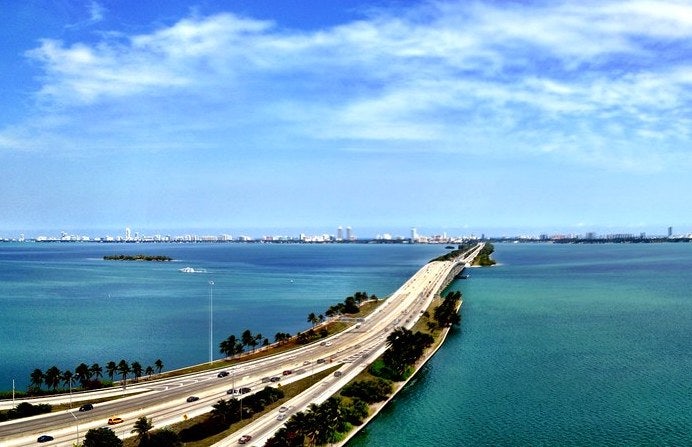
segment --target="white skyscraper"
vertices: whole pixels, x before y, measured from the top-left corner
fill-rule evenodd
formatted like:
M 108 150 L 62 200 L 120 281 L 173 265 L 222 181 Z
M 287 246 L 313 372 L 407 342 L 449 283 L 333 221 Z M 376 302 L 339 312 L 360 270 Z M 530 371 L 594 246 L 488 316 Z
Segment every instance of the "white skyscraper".
M 350 226 L 346 227 L 346 239 L 350 241 L 351 239 L 352 241 L 352 230 Z
M 128 227 L 126 227 L 125 230 L 125 240 L 131 240 L 131 229 Z
M 412 242 L 416 242 L 418 238 L 417 230 L 414 226 L 414 228 L 411 228 L 411 240 Z
M 337 235 L 336 237 L 337 241 L 342 241 L 343 239 L 343 230 L 342 226 L 339 226 L 337 229 Z

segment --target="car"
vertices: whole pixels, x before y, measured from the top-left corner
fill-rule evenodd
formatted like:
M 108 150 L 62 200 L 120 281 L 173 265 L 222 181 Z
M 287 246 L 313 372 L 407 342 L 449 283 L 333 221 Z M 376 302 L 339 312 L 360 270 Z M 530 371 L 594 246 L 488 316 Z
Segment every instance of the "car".
M 278 411 L 281 413 L 285 413 L 286 412 L 290 409 L 289 408 L 285 406 L 281 406 L 283 407 L 280 407 Z
M 276 419 L 279 421 L 281 421 L 285 419 L 286 417 L 286 415 L 282 413 L 281 413 L 277 415 Z
M 222 371 L 217 374 L 218 379 L 219 378 L 222 378 L 228 376 L 229 374 L 229 372 L 227 371 Z
M 251 440 L 253 438 L 249 435 L 244 435 L 240 437 L 238 443 L 241 444 L 245 444 Z
M 79 407 L 79 411 L 82 412 L 89 411 L 93 409 L 94 408 L 93 404 L 89 403 L 86 403 Z
M 342 372 L 340 371 L 335 371 L 334 373 L 334 377 L 340 377 L 342 376 Z
M 54 440 L 54 439 L 52 436 L 48 435 L 42 435 L 38 437 L 37 442 L 40 443 L 48 442 Z
M 271 378 L 269 377 L 265 377 L 261 379 L 262 384 L 263 383 L 266 383 L 271 381 Z
M 311 362 L 307 360 L 303 362 L 303 365 L 309 365 Z
M 292 374 L 293 371 L 291 370 L 284 370 L 282 374 L 285 376 Z
M 272 377 L 270 379 L 271 382 L 278 382 L 282 379 L 280 377 L 276 376 Z
M 112 417 L 108 419 L 108 425 L 114 425 L 119 424 L 124 422 L 124 420 L 122 418 L 118 417 Z
M 326 360 L 324 359 L 318 359 L 317 362 L 318 364 L 322 364 L 325 363 Z
M 200 399 L 198 398 L 200 397 L 195 396 L 191 396 L 186 399 L 187 402 L 194 402 Z

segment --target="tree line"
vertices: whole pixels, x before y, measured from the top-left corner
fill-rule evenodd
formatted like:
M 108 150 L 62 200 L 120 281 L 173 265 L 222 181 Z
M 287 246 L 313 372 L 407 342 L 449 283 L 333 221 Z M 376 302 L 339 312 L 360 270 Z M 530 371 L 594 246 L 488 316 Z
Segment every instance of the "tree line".
M 351 430 L 353 425 L 361 425 L 369 413 L 368 404 L 357 398 L 347 402 L 337 396 L 332 396 L 321 404 L 311 404 L 306 411 L 297 412 L 265 443 L 265 447 L 302 447 L 306 445 L 314 446 L 338 442 Z
M 96 362 L 90 366 L 85 363 L 81 363 L 73 371 L 69 370 L 62 371 L 56 366 L 49 367 L 45 372 L 37 368 L 30 375 L 28 394 L 41 394 L 43 386 L 55 393 L 62 382 L 65 387 L 72 387 L 73 383 L 78 384 L 80 389 L 96 389 L 104 386 L 101 380 L 104 372 L 104 368 Z M 117 374 L 124 383 L 131 373 L 136 381 L 144 375 L 152 376 L 155 372 L 160 374 L 164 366 L 162 361 L 158 359 L 154 362 L 154 366 L 143 367 L 141 363 L 137 361 L 130 363 L 123 359 L 118 364 L 111 360 L 105 367 L 105 371 L 112 382 Z
M 378 297 L 375 295 L 368 296 L 367 292 L 361 291 L 362 292 L 357 292 L 352 296 L 345 298 L 343 302 L 337 304 L 329 307 L 325 312 L 326 317 L 331 317 L 346 314 L 356 314 L 360 312 L 360 305 L 364 302 L 370 300 L 377 301 Z
M 136 434 L 136 439 L 139 447 L 182 447 L 183 445 L 178 434 L 169 428 L 165 428 L 154 430 L 152 420 L 144 416 L 136 420 L 131 433 Z M 124 443 L 115 433 L 110 427 L 101 427 L 88 430 L 84 438 L 82 447 L 122 447 Z
M 369 405 L 388 399 L 393 392 L 393 382 L 404 380 L 410 376 L 416 363 L 434 343 L 434 338 L 431 334 L 418 331 L 414 332 L 403 327 L 397 327 L 387 338 L 387 349 L 381 358 L 375 361 L 368 370 L 375 378 L 351 382 L 339 392 L 346 400 L 338 396 L 331 397 L 321 405 L 311 404 L 306 411 L 296 413 L 266 442 L 265 447 L 297 447 L 323 445 L 338 442 L 356 425 L 361 425 L 369 414 Z M 436 322 L 432 326 L 447 327 L 460 324 L 460 320 L 450 314 L 458 316 L 456 309 L 462 293 L 449 291 L 434 313 Z
M 253 334 L 251 330 L 245 329 L 239 338 L 231 334 L 219 344 L 220 353 L 231 358 L 241 354 L 246 351 L 246 348 L 251 348 L 253 352 L 258 345 L 267 346 L 270 344 L 268 338 L 264 337 L 261 333 Z
M 300 344 L 306 344 L 319 338 L 323 338 L 329 335 L 328 329 L 323 328 L 319 331 L 315 331 L 315 326 L 326 321 L 328 317 L 332 317 L 347 314 L 356 314 L 360 312 L 360 305 L 366 301 L 370 300 L 377 301 L 378 297 L 374 294 L 369 296 L 367 292 L 359 291 L 350 296 L 345 298 L 343 302 L 330 306 L 324 314 L 316 314 L 312 311 L 307 317 L 307 322 L 311 324 L 311 328 L 305 331 L 298 332 L 295 337 L 289 333 L 283 332 L 277 332 L 274 337 L 274 342 L 280 345 L 285 344 L 293 340 Z M 261 333 L 253 334 L 251 330 L 247 329 L 238 337 L 232 334 L 219 343 L 219 352 L 229 358 L 233 358 L 242 354 L 249 350 L 254 351 L 257 346 L 268 346 L 270 343 L 268 338 L 264 337 Z
M 184 429 L 180 431 L 179 437 L 182 442 L 192 442 L 201 440 L 222 432 L 228 429 L 232 424 L 244 419 L 251 418 L 254 414 L 263 412 L 267 406 L 272 404 L 278 401 L 284 397 L 284 392 L 279 388 L 267 387 L 255 393 L 242 398 L 221 399 L 212 406 L 212 410 L 204 419 L 192 426 Z

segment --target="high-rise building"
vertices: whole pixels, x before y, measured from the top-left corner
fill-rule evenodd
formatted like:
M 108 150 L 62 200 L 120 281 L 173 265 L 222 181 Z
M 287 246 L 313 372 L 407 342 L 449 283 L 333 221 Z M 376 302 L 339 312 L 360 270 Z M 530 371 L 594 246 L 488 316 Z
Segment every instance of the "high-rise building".
M 346 239 L 350 241 L 353 238 L 352 233 L 352 229 L 349 225 L 347 228 L 346 226 Z
M 125 230 L 125 240 L 131 240 L 131 229 L 128 227 L 126 227 Z
M 339 226 L 337 229 L 337 235 L 336 237 L 337 241 L 342 241 L 343 239 L 343 230 L 342 226 Z
M 411 240 L 412 242 L 416 242 L 418 239 L 417 229 L 414 227 L 415 228 L 411 228 Z
M 668 229 L 668 237 L 672 237 L 673 231 L 673 230 L 672 226 L 669 226 Z

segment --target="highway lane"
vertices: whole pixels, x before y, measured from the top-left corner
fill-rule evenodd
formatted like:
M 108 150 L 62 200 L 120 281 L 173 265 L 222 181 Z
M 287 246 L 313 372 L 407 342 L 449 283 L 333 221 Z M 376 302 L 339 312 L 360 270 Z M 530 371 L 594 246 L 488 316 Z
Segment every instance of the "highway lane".
M 141 416 L 152 418 L 156 428 L 182 419 L 185 414 L 189 417 L 210 411 L 212 405 L 220 398 L 227 398 L 226 389 L 233 387 L 250 387 L 256 390 L 263 388 L 262 377 L 281 376 L 283 381 L 288 379 L 281 374 L 285 369 L 294 371 L 289 377 L 293 380 L 332 365 L 336 362 L 349 364 L 360 363 L 364 356 L 382 350 L 387 336 L 395 327 L 404 326 L 411 327 L 441 288 L 454 265 L 470 261 L 480 249 L 480 245 L 474 252 L 456 262 L 446 261 L 436 261 L 425 265 L 408 280 L 373 313 L 345 331 L 322 341 L 288 352 L 239 364 L 227 369 L 231 374 L 224 378 L 217 378 L 218 371 L 225 368 L 137 385 L 128 385 L 126 392 L 142 391 L 142 393 L 114 401 L 97 404 L 92 411 L 83 413 L 66 411 L 0 424 L 0 443 L 8 446 L 35 445 L 37 436 L 44 433 L 52 434 L 57 440 L 44 445 L 67 445 L 75 440 L 77 423 L 82 436 L 90 428 L 104 426 L 109 417 L 118 416 L 125 419 L 125 423 L 113 427 L 119 436 L 128 436 L 134 421 Z M 200 396 L 198 403 L 190 404 L 185 401 L 189 395 Z M 86 396 L 82 395 L 78 398 L 83 402 Z
M 277 420 L 275 412 L 271 412 L 213 445 L 213 447 L 221 447 L 236 444 L 241 435 L 252 435 L 251 445 L 263 445 L 285 422 L 295 412 L 304 411 L 312 404 L 320 404 L 336 393 L 386 350 L 386 337 L 395 327 L 402 326 L 412 328 L 420 316 L 429 306 L 434 297 L 446 286 L 450 270 L 460 262 L 467 264 L 476 256 L 482 247 L 481 245 L 457 262 L 436 262 L 423 267 L 392 296 L 402 301 L 389 310 L 388 318 L 377 318 L 373 315 L 367 318 L 375 324 L 370 328 L 362 330 L 367 334 L 371 330 L 379 331 L 384 325 L 384 331 L 379 335 L 369 335 L 358 344 L 358 351 L 338 360 L 344 364 L 339 370 L 341 377 L 328 376 L 285 404 L 290 409 L 285 420 Z M 358 332 L 352 329 L 351 333 Z M 399 324 L 403 318 L 403 324 Z

